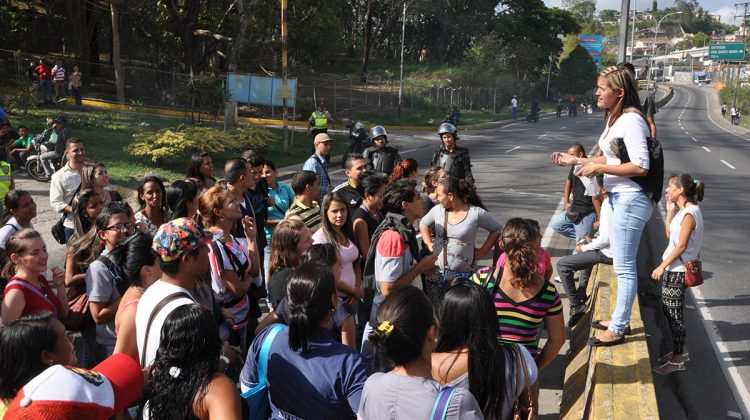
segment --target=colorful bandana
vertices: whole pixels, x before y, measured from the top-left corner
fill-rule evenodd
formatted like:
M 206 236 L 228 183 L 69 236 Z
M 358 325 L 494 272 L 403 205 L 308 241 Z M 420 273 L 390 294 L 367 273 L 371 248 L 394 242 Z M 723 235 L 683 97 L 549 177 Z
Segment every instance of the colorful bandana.
M 153 250 L 157 252 L 163 262 L 169 262 L 177 260 L 180 256 L 197 248 L 202 245 L 208 245 L 211 241 L 212 235 L 190 218 L 179 218 L 164 224 L 160 227 L 153 240 L 152 246 Z

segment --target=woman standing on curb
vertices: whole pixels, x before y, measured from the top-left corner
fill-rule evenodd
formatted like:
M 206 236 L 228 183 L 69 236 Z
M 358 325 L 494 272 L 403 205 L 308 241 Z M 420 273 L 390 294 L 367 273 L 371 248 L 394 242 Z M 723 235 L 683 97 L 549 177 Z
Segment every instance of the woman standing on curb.
M 610 227 L 611 248 L 613 253 L 613 264 L 618 283 L 617 302 L 611 321 L 594 321 L 591 326 L 605 331 L 589 340 L 590 346 L 610 346 L 623 343 L 626 332 L 629 328 L 630 317 L 637 290 L 637 264 L 636 257 L 642 233 L 646 223 L 651 216 L 654 206 L 648 193 L 631 178 L 647 175 L 650 165 L 647 143 L 649 131 L 645 116 L 642 111 L 637 87 L 630 70 L 622 66 L 611 66 L 600 73 L 597 86 L 598 107 L 605 110 L 606 126 L 598 144 L 604 155 L 592 158 L 577 157 L 564 152 L 552 153 L 552 162 L 562 166 L 582 166 L 576 170 L 575 175 L 589 177 L 603 173 L 605 189 L 609 194 L 614 222 Z M 630 159 L 628 163 L 622 163 L 620 159 L 618 140 L 622 141 Z
M 701 208 L 696 204 L 702 200 L 704 195 L 704 183 L 687 174 L 681 173 L 670 176 L 666 191 L 667 209 L 666 232 L 669 239 L 668 245 L 663 255 L 663 262 L 654 269 L 651 276 L 654 281 L 662 280 L 662 296 L 663 312 L 669 323 L 672 336 L 672 351 L 657 360 L 663 364 L 653 370 L 657 373 L 664 374 L 685 370 L 684 362 L 689 361 L 689 353 L 685 348 L 686 328 L 683 318 L 683 312 L 685 289 L 685 262 L 698 260 L 703 238 L 703 222 Z

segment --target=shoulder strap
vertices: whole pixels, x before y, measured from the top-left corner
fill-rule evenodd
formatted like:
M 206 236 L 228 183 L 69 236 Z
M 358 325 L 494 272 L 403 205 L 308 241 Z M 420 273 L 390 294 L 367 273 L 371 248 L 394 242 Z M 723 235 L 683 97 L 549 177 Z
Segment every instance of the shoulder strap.
M 32 284 L 23 279 L 15 278 L 6 284 L 6 288 L 9 286 L 16 285 L 27 290 L 29 290 L 46 301 L 54 310 L 54 315 L 57 316 L 57 308 L 55 304 L 41 291 Z
M 258 366 L 257 370 L 258 376 L 258 383 L 263 384 L 267 382 L 267 363 L 272 343 L 277 335 L 286 326 L 283 324 L 276 324 L 271 329 L 265 338 L 261 347 L 258 359 Z
M 186 293 L 182 292 L 177 292 L 167 296 L 163 299 L 155 306 L 150 315 L 147 324 L 144 339 L 143 348 L 141 352 L 140 364 L 141 368 L 145 368 L 145 360 L 147 352 L 147 348 L 148 342 L 151 326 L 156 316 L 166 305 L 175 300 L 179 298 L 186 298 L 193 301 L 192 297 Z
M 443 270 L 448 270 L 448 262 L 447 258 L 448 248 L 448 210 L 444 208 L 444 220 L 442 240 L 443 247 L 442 251 L 443 257 Z
M 20 229 L 18 228 L 14 225 L 10 223 L 5 223 L 2 227 L 9 226 L 16 232 Z
M 317 154 L 313 154 L 313 156 L 312 156 L 321 166 L 326 177 L 330 185 L 330 179 L 325 163 L 319 158 Z
M 456 388 L 449 386 L 445 386 L 440 392 L 435 402 L 430 418 L 432 420 L 442 420 L 446 419 L 449 404 L 452 398 L 456 391 Z

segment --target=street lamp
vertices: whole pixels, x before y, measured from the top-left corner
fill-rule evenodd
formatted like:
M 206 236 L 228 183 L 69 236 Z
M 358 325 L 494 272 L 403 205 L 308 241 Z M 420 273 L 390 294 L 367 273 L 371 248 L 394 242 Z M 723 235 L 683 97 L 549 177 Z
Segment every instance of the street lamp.
M 653 68 L 656 50 L 656 42 L 657 40 L 659 27 L 662 21 L 667 17 L 671 15 L 682 14 L 682 11 L 675 12 L 669 13 L 663 16 L 658 22 L 655 29 L 655 33 L 654 37 L 652 53 L 651 66 Z M 650 77 L 651 69 L 649 69 L 649 74 L 647 80 L 647 89 L 649 89 L 650 83 Z

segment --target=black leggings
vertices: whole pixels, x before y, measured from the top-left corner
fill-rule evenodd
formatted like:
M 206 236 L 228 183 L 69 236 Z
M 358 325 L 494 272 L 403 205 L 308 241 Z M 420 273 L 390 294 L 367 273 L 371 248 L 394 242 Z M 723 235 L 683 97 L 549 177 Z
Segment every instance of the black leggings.
M 686 328 L 683 315 L 685 288 L 684 280 L 685 276 L 684 272 L 672 272 L 668 271 L 664 273 L 662 288 L 662 298 L 663 312 L 669 323 L 672 336 L 672 350 L 673 354 L 682 354 L 686 340 Z

